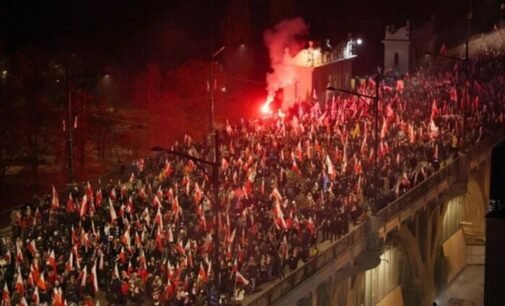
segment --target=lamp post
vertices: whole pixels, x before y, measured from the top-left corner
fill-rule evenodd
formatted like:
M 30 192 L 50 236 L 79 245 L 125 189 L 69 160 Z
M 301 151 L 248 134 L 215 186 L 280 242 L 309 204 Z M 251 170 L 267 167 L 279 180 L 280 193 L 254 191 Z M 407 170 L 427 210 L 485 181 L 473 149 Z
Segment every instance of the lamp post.
M 72 186 L 76 185 L 75 178 L 74 153 L 74 137 L 73 133 L 75 121 L 72 98 L 72 81 L 78 78 L 83 79 L 88 79 L 97 77 L 102 76 L 108 80 L 110 79 L 110 73 L 106 72 L 94 73 L 79 73 L 79 75 L 72 75 L 71 66 L 71 60 L 69 56 L 65 64 L 65 87 L 67 102 L 66 136 L 67 146 L 67 185 Z M 72 54 L 72 57 L 75 57 L 75 54 Z
M 378 200 L 379 187 L 378 164 L 379 133 L 378 121 L 379 105 L 380 96 L 379 95 L 379 89 L 381 78 L 381 70 L 378 66 L 377 73 L 375 79 L 376 84 L 375 89 L 375 96 L 372 96 L 334 87 L 327 87 L 327 90 L 340 92 L 356 96 L 361 98 L 374 99 L 374 153 L 375 151 L 374 166 L 374 209 L 378 208 L 377 204 Z
M 219 160 L 220 156 L 219 147 L 219 134 L 217 130 L 213 130 L 214 138 L 214 147 L 215 161 L 211 161 L 195 157 L 182 152 L 171 150 L 158 146 L 153 147 L 151 150 L 155 152 L 163 152 L 168 154 L 181 157 L 202 165 L 212 166 L 213 198 L 212 209 L 215 222 L 214 226 L 215 230 L 215 237 L 213 238 L 214 244 L 214 270 L 216 271 L 214 275 L 215 284 L 220 288 L 220 279 L 219 281 L 220 270 L 219 253 L 220 241 L 218 233 L 219 229 L 218 215 L 220 210 L 219 191 L 220 184 L 219 177 Z
M 217 56 L 224 51 L 225 47 L 224 45 L 216 51 L 211 53 L 210 65 L 209 74 L 209 82 L 208 86 L 209 90 L 209 111 L 210 115 L 209 122 L 209 131 L 212 133 L 214 129 L 214 111 L 215 107 L 214 98 L 215 85 L 214 66 L 214 60 L 216 56 Z

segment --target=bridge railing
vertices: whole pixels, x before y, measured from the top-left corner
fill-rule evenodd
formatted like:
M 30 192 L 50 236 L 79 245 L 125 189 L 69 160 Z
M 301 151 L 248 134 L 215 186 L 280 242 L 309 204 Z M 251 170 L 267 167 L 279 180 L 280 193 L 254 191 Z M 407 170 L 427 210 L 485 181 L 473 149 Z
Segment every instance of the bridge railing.
M 248 300 L 247 298 L 244 304 L 250 306 L 256 306 L 271 305 L 278 301 L 290 291 L 314 274 L 328 263 L 337 259 L 361 241 L 367 238 L 368 221 L 356 228 L 304 265 L 299 267 L 282 280 L 270 287 L 266 289 L 259 295 Z M 490 147 L 495 145 L 505 138 L 505 128 L 502 128 L 478 143 L 468 151 L 465 158 L 458 157 L 453 160 L 426 179 L 376 213 L 377 217 L 387 220 L 408 208 L 410 204 L 423 197 L 429 190 L 443 181 L 449 178 L 456 180 L 463 169 L 466 169 L 466 163 L 480 156 L 481 154 L 489 152 Z
M 448 178 L 457 178 L 463 160 L 459 157 L 458 157 L 444 167 L 435 172 L 429 177 L 417 185 L 376 213 L 376 216 L 385 221 L 395 216 L 403 210 L 407 208 L 410 204 L 419 199 L 435 186 Z
M 280 281 L 267 289 L 258 296 L 249 301 L 245 303 L 250 306 L 255 306 L 272 305 L 289 292 L 313 275 L 323 267 L 329 263 L 337 259 L 351 250 L 354 246 L 363 241 L 366 237 L 368 223 L 364 223 L 357 226 L 356 228 L 326 249 L 320 252 L 316 257 L 312 258 L 307 262 L 290 273 Z

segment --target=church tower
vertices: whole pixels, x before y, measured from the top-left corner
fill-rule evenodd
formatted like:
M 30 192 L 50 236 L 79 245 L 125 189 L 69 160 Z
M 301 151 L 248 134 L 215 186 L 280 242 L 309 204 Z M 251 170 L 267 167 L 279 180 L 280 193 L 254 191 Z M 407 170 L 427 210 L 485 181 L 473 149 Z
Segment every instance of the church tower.
M 411 52 L 410 53 L 411 43 L 411 30 L 410 23 L 408 20 L 405 26 L 395 30 L 394 26 L 386 26 L 385 39 L 382 41 L 384 45 L 384 72 L 388 72 L 405 73 L 409 71 L 409 67 Z

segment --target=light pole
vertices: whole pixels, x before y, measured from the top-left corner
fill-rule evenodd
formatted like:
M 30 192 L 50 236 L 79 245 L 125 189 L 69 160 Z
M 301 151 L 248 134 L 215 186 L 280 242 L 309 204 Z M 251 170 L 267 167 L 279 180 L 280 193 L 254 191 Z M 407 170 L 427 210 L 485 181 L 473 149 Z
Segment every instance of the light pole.
M 379 105 L 380 97 L 379 92 L 379 88 L 381 80 L 381 68 L 377 67 L 377 73 L 375 79 L 376 84 L 375 89 L 375 96 L 372 96 L 334 87 L 327 87 L 327 90 L 340 92 L 356 96 L 361 98 L 374 99 L 374 150 L 375 154 L 374 163 L 374 200 L 373 209 L 378 209 L 379 178 L 378 169 L 378 159 L 379 137 L 379 130 L 378 123 Z
M 72 99 L 72 81 L 78 78 L 85 79 L 94 78 L 98 76 L 104 76 L 108 80 L 110 79 L 110 75 L 108 72 L 94 73 L 83 73 L 82 71 L 77 75 L 72 75 L 71 66 L 71 58 L 76 56 L 73 53 L 72 56 L 67 58 L 65 65 L 66 96 L 67 100 L 67 121 L 65 125 L 67 130 L 66 129 L 67 147 L 67 185 L 72 186 L 76 185 L 75 178 L 74 155 L 74 138 L 73 131 L 75 127 L 75 120 Z
M 214 102 L 215 78 L 214 73 L 214 61 L 215 57 L 219 55 L 220 53 L 224 51 L 225 47 L 225 46 L 220 47 L 217 51 L 211 53 L 210 65 L 209 74 L 209 82 L 208 86 L 209 90 L 209 108 L 210 116 L 209 129 L 211 133 L 213 132 L 214 128 L 214 111 L 215 107 Z

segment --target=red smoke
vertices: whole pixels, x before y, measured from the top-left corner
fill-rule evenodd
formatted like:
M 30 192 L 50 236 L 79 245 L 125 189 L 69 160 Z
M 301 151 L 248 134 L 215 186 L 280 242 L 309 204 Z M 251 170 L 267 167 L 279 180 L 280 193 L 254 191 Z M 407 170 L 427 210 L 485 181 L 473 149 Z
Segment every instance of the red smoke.
M 267 30 L 264 34 L 264 40 L 269 52 L 270 59 L 273 72 L 267 74 L 267 89 L 268 95 L 265 104 L 268 105 L 272 102 L 277 90 L 293 83 L 295 79 L 295 72 L 292 66 L 283 65 L 284 57 L 288 54 L 295 55 L 304 47 L 305 41 L 302 37 L 307 34 L 308 28 L 302 18 L 298 17 L 293 19 L 284 20 L 277 24 L 273 29 Z M 265 106 L 265 110 L 269 107 Z

